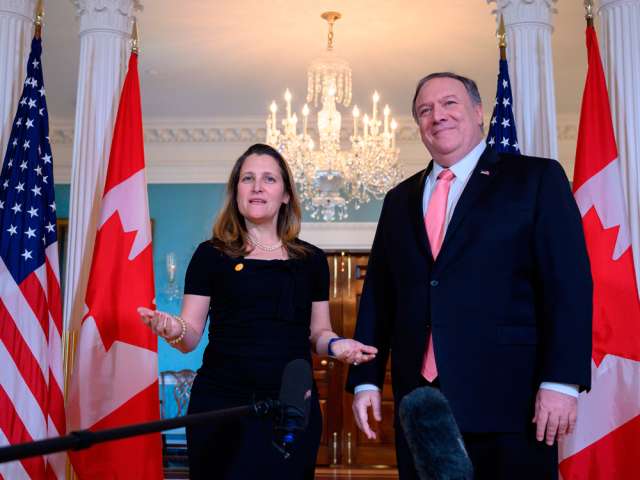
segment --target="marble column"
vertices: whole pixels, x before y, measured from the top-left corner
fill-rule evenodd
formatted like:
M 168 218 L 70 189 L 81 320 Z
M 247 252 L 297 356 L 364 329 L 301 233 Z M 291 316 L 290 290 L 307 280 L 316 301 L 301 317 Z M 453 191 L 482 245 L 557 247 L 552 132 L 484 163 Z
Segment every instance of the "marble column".
M 487 0 L 488 3 L 496 3 L 496 20 L 498 25 L 501 13 L 505 20 L 507 48 L 507 57 L 512 88 L 515 121 L 520 149 L 523 154 L 558 159 L 556 107 L 551 38 L 553 31 L 552 16 L 555 12 L 554 5 L 557 0 Z
M 84 300 L 95 238 L 99 211 L 110 150 L 113 127 L 128 58 L 133 12 L 143 9 L 140 0 L 71 0 L 75 6 L 80 23 L 80 61 L 79 65 L 74 139 L 71 175 L 69 222 L 65 283 L 64 314 L 65 327 L 69 332 L 77 331 L 84 312 Z
M 21 93 L 26 72 L 26 63 L 29 53 L 30 45 L 34 30 L 33 23 L 35 15 L 36 0 L 0 0 L 0 165 L 3 161 L 14 115 L 19 97 Z
M 627 208 L 638 291 L 640 295 L 640 96 L 637 91 L 640 80 L 640 0 L 600 0 L 600 7 L 598 11 L 600 22 L 600 45 L 609 94 L 620 163 L 625 201 Z

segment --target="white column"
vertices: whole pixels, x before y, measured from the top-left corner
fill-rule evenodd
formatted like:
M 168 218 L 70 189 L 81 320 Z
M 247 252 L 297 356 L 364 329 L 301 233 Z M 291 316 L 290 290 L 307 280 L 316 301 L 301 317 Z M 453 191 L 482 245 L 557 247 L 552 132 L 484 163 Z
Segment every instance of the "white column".
M 35 13 L 36 0 L 0 0 L 0 166 L 4 158 L 6 147 L 17 105 L 22 88 L 26 73 L 25 63 L 28 58 L 33 31 L 33 24 Z
M 514 113 L 520 149 L 523 154 L 558 159 L 556 108 L 551 39 L 553 30 L 552 15 L 555 11 L 553 5 L 558 0 L 486 0 L 496 3 L 497 25 L 502 14 L 505 20 L 507 48 L 507 57 L 514 101 Z
M 83 313 L 86 288 L 95 238 L 98 212 L 102 195 L 111 143 L 112 133 L 128 56 L 133 11 L 143 9 L 139 0 L 71 0 L 76 7 L 80 22 L 80 56 L 71 178 L 68 238 L 65 283 L 64 313 L 65 329 L 77 331 Z
M 602 55 L 612 110 L 613 121 L 622 173 L 624 194 L 628 213 L 637 283 L 640 295 L 640 95 L 637 90 L 640 82 L 640 0 L 601 0 L 599 9 Z

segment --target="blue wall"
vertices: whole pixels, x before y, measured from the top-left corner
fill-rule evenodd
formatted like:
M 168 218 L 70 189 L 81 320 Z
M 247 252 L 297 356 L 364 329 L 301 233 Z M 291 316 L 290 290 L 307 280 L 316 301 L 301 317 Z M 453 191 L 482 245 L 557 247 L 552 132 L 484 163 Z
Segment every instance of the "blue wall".
M 182 291 L 185 271 L 191 256 L 198 244 L 211 236 L 211 229 L 216 215 L 223 201 L 224 195 L 224 184 L 152 184 L 148 186 L 150 213 L 153 223 L 153 244 L 156 300 L 158 308 L 173 313 L 179 313 L 179 302 L 169 302 L 164 292 L 167 281 L 165 260 L 167 252 L 174 252 L 177 260 L 177 280 Z M 159 359 L 159 370 L 198 369 L 207 338 L 206 331 L 202 341 L 196 350 L 185 355 L 172 348 L 163 341 L 159 341 L 158 353 Z M 356 211 L 350 211 L 349 222 L 376 222 L 381 208 L 382 201 L 373 201 Z M 69 213 L 69 185 L 56 185 L 56 198 L 58 218 L 67 218 Z M 312 221 L 305 211 L 304 221 Z

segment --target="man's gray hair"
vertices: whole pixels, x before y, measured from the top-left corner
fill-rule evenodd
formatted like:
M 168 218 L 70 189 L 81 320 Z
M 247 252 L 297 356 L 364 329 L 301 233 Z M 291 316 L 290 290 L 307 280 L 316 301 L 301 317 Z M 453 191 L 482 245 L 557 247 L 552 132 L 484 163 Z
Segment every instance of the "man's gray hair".
M 418 96 L 423 86 L 429 81 L 435 78 L 449 78 L 460 81 L 464 86 L 470 98 L 475 105 L 482 105 L 482 101 L 476 82 L 469 78 L 450 72 L 435 72 L 437 73 L 432 73 L 422 78 L 418 83 L 413 97 L 412 108 L 412 114 L 414 119 L 418 124 L 418 117 L 415 104 Z

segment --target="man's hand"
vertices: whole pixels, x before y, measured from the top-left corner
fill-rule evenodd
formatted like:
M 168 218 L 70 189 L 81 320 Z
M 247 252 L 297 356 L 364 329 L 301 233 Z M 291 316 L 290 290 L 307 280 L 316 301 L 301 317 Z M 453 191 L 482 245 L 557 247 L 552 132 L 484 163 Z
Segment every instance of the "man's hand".
M 553 445 L 557 435 L 558 440 L 562 439 L 565 434 L 569 434 L 573 432 L 575 428 L 577 416 L 577 398 L 555 391 L 542 388 L 538 390 L 535 405 L 535 414 L 532 422 L 536 424 L 536 439 L 539 441 L 545 441 L 549 446 Z
M 376 433 L 370 428 L 368 420 L 368 408 L 371 407 L 373 411 L 373 417 L 378 422 L 382 421 L 381 408 L 381 395 L 379 391 L 371 390 L 367 390 L 356 394 L 353 401 L 352 408 L 355 420 L 358 427 L 367 437 L 369 439 L 376 439 Z

